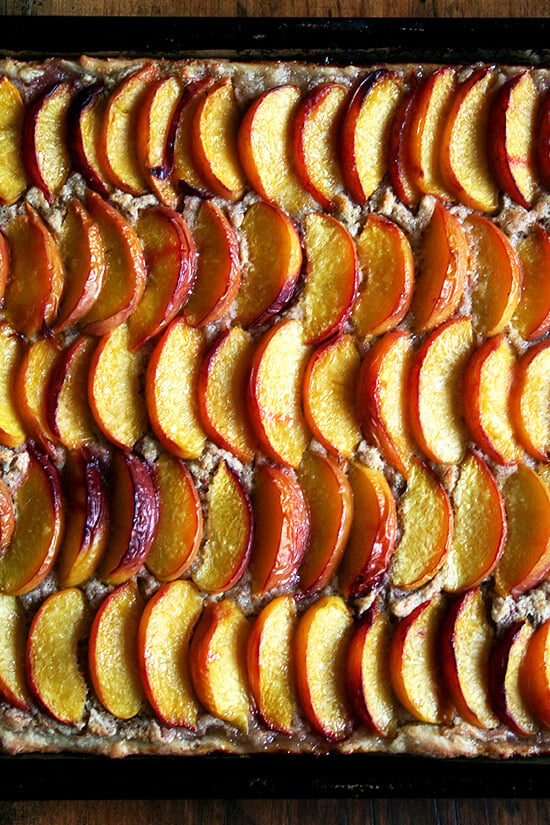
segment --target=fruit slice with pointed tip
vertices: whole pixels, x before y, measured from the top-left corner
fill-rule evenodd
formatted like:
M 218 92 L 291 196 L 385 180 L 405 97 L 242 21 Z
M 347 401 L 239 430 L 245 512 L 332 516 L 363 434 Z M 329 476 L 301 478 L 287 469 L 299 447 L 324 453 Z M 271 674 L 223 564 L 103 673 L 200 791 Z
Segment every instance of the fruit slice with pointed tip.
M 546 728 L 550 728 L 550 620 L 545 620 L 534 632 L 529 638 L 524 656 L 519 669 L 519 685 L 520 693 L 529 710 Z
M 38 338 L 25 350 L 15 381 L 15 392 L 20 413 L 26 431 L 47 451 L 55 437 L 48 422 L 49 390 L 51 380 L 60 358 L 59 342 L 51 338 Z
M 145 385 L 147 411 L 155 434 L 168 451 L 184 459 L 193 459 L 200 457 L 206 442 L 206 436 L 200 423 L 196 391 L 198 374 L 203 350 L 203 335 L 201 331 L 189 326 L 183 318 L 176 318 L 166 330 L 152 353 L 147 370 Z
M 83 592 L 75 588 L 69 588 L 51 594 L 43 603 L 35 615 L 29 631 L 26 662 L 28 683 L 37 702 L 52 716 L 65 724 L 78 725 L 84 720 L 88 687 L 79 665 L 78 646 L 86 630 L 87 603 Z
M 97 439 L 98 431 L 90 407 L 88 396 L 88 385 L 89 373 L 96 342 L 94 338 L 82 336 L 63 352 L 52 375 L 48 389 L 48 422 L 56 438 L 68 449 L 79 449 Z
M 548 413 L 550 397 L 550 347 L 546 340 L 525 352 L 518 362 L 515 379 L 511 391 L 512 416 L 519 440 L 528 453 L 537 460 L 547 462 L 550 454 L 550 417 Z
M 171 166 L 167 161 L 167 143 L 169 139 L 171 123 L 178 104 L 181 91 L 180 83 L 175 76 L 157 79 L 149 87 L 139 107 L 136 126 L 136 147 L 142 175 L 148 187 L 164 205 L 176 208 L 179 196 L 170 180 Z
M 226 462 L 221 461 L 209 484 L 207 495 L 207 517 L 205 529 L 206 539 L 198 566 L 193 573 L 193 580 L 203 592 L 218 593 L 227 591 L 239 582 L 247 567 L 251 551 L 254 532 L 254 524 L 252 506 L 248 493 L 236 474 L 230 469 Z
M 101 604 L 95 615 L 90 634 L 88 653 L 90 675 L 96 697 L 110 714 L 121 719 L 130 719 L 140 711 L 145 703 L 145 697 L 139 674 L 137 643 L 138 630 L 144 604 L 136 580 L 131 580 L 110 592 Z
M 293 642 L 296 625 L 296 607 L 293 597 L 289 595 L 282 595 L 268 602 L 255 619 L 248 638 L 247 649 L 247 667 L 249 687 L 257 710 L 265 724 L 272 729 L 290 735 L 293 729 L 293 722 L 297 713 L 297 699 L 294 669 Z
M 353 499 L 353 517 L 348 541 L 338 575 L 340 591 L 347 598 L 359 598 L 367 594 L 379 581 L 386 571 L 395 547 L 397 532 L 397 509 L 394 495 L 382 471 L 357 463 L 352 463 L 349 468 L 349 478 Z
M 5 74 L 0 80 L 0 155 L 0 203 L 8 205 L 15 203 L 24 192 L 27 186 L 27 179 L 22 150 L 22 131 L 25 112 L 25 107 L 20 92 Z
M 13 596 L 1 595 L 0 600 L 0 618 L 2 629 L 0 637 L 0 695 L 3 700 L 21 710 L 26 711 L 30 710 L 30 695 L 26 679 L 25 669 L 27 634 L 27 623 L 25 613 L 20 600 Z
M 12 539 L 15 526 L 15 512 L 12 497 L 9 489 L 4 481 L 0 480 L 0 554 L 2 554 L 10 544 Z
M 503 552 L 507 533 L 507 522 L 503 499 L 496 481 L 485 461 L 472 452 L 461 465 L 459 478 L 453 492 L 453 502 L 455 518 L 455 527 L 445 569 L 445 589 L 454 592 L 462 592 L 478 585 L 494 570 Z M 475 512 L 475 518 L 471 516 Z
M 82 175 L 88 186 L 104 197 L 108 197 L 113 186 L 108 181 L 100 151 L 101 136 L 107 100 L 103 84 L 98 81 L 84 87 L 74 94 L 67 114 L 68 130 L 68 144 L 74 166 Z
M 410 152 L 409 124 L 412 117 L 415 100 L 416 87 L 414 85 L 405 95 L 398 106 L 390 125 L 388 136 L 388 176 L 389 182 L 397 198 L 409 208 L 414 208 L 420 199 L 421 194 L 412 181 L 409 156 Z
M 31 182 L 41 190 L 49 204 L 58 196 L 69 175 L 71 168 L 71 160 L 68 147 L 67 134 L 67 116 L 72 97 L 72 87 L 67 81 L 56 84 L 37 97 L 27 108 L 22 133 L 24 159 Z
M 218 602 L 210 602 L 206 604 L 194 632 L 189 653 L 189 661 L 192 679 L 197 696 L 208 712 L 229 723 L 243 733 L 247 733 L 249 725 L 250 703 L 248 692 L 246 660 L 246 649 L 250 626 L 237 603 L 229 599 L 224 599 Z
M 193 125 L 195 114 L 202 97 L 202 92 L 212 83 L 212 79 L 208 76 L 187 82 L 184 87 L 178 105 L 175 111 L 167 144 L 168 165 L 173 164 L 171 179 L 174 186 L 180 193 L 203 197 L 211 197 L 212 193 L 208 192 L 207 185 L 200 175 L 195 162 L 193 151 Z
M 137 642 L 140 677 L 148 699 L 154 711 L 163 724 L 195 730 L 197 724 L 200 708 L 192 683 L 189 665 L 189 652 L 191 637 L 202 608 L 202 600 L 196 588 L 188 581 L 174 581 L 161 587 L 147 603 L 140 619 Z
M 541 224 L 536 223 L 531 226 L 526 235 L 518 240 L 515 247 L 519 259 L 522 275 L 521 296 L 512 317 L 512 323 L 524 339 L 531 341 L 545 334 L 550 327 L 550 238 Z
M 21 339 L 8 323 L 0 324 L 0 444 L 12 447 L 17 447 L 25 441 L 26 435 L 18 408 L 17 398 L 14 389 L 15 380 L 20 370 L 24 354 L 24 345 Z
M 399 515 L 402 526 L 402 535 L 393 555 L 391 574 L 392 585 L 403 590 L 413 590 L 430 581 L 442 567 L 446 559 L 452 541 L 454 522 L 452 506 L 447 492 L 434 472 L 425 464 L 416 459 L 412 462 L 406 491 L 400 503 Z
M 299 619 L 294 641 L 295 668 L 299 700 L 308 722 L 328 741 L 341 741 L 350 735 L 354 722 L 353 712 L 347 695 L 345 674 L 347 649 L 353 628 L 353 618 L 349 608 L 340 596 L 324 596 L 310 606 Z
M 368 215 L 360 235 L 357 240 L 359 263 L 362 277 L 357 298 L 353 306 L 352 317 L 355 333 L 361 339 L 382 334 L 395 327 L 402 321 L 409 309 L 413 294 L 414 280 L 414 265 L 411 247 L 405 234 L 396 223 L 382 215 L 373 212 Z
M 503 595 L 511 594 L 516 597 L 536 586 L 545 578 L 550 568 L 550 492 L 538 474 L 526 465 L 519 465 L 515 472 L 506 479 L 503 486 L 503 493 L 508 521 L 508 535 L 500 561 L 497 568 L 495 581 L 498 592 Z
M 198 492 L 192 477 L 182 460 L 163 451 L 158 457 L 153 468 L 153 480 L 158 493 L 159 515 L 157 527 L 145 565 L 159 581 L 170 581 L 181 577 L 189 570 L 197 555 L 203 535 L 203 519 L 201 503 Z
M 496 712 L 504 724 L 515 732 L 522 736 L 532 735 L 537 732 L 538 726 L 522 695 L 520 687 L 520 673 L 527 648 L 534 629 L 529 621 L 516 622 L 509 627 L 506 633 L 497 640 L 494 646 L 490 661 L 489 680 L 492 702 Z
M 499 192 L 498 187 L 492 176 L 489 163 L 487 141 L 489 114 L 497 72 L 489 68 L 485 67 L 474 70 L 470 76 L 459 85 L 455 93 L 447 119 L 440 146 L 440 162 L 442 176 L 447 187 L 457 200 L 473 209 L 483 212 L 495 212 L 499 203 Z
M 10 254 L 8 242 L 4 234 L 0 231 L 0 299 L 3 299 L 5 292 L 8 279 L 10 272 Z

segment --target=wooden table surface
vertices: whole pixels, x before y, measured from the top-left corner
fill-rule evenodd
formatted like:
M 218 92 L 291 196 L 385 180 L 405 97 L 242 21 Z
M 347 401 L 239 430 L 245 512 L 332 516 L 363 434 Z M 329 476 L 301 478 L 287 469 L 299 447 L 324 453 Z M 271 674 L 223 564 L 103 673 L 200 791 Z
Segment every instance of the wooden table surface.
M 229 800 L 17 802 L 0 803 L 0 825 L 147 825 L 275 825 L 311 825 L 324 822 L 334 825 L 469 825 L 509 825 L 519 823 L 527 825 L 547 825 L 550 821 L 550 800 L 477 799 L 473 800 L 424 799 L 418 800 L 387 799 L 363 800 Z M 3 15 L 40 15 L 87 14 L 99 15 L 252 16 L 285 16 L 462 17 L 477 16 L 546 17 L 550 12 L 549 0 L 398 0 L 245 0 L 159 0 L 151 3 L 143 0 L 1 0 L 0 8 Z

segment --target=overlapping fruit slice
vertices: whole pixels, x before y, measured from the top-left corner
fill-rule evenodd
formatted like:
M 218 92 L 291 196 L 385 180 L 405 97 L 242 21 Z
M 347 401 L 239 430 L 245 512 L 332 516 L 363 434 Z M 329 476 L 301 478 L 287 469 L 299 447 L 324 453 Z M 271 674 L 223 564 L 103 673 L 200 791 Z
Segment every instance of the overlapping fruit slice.
M 48 419 L 49 389 L 52 376 L 57 366 L 60 354 L 58 342 L 49 338 L 38 338 L 25 350 L 15 381 L 15 395 L 25 430 L 47 451 L 54 438 Z
M 5 701 L 22 710 L 28 710 L 30 706 L 30 694 L 25 674 L 27 634 L 26 617 L 20 600 L 14 596 L 2 595 L 0 599 L 0 616 L 2 624 L 2 633 L 0 637 L 0 694 Z
M 136 125 L 136 149 L 141 171 L 149 189 L 154 192 L 162 204 L 175 208 L 179 200 L 179 195 L 170 180 L 172 164 L 168 157 L 167 148 L 175 112 L 179 102 L 181 90 L 177 77 L 171 76 L 158 79 L 150 85 L 139 108 Z
M 22 140 L 22 129 L 25 112 L 25 107 L 20 92 L 7 76 L 3 76 L 0 80 L 0 110 L 2 114 L 0 120 L 0 201 L 4 204 L 11 204 L 17 201 L 26 189 L 27 183 L 26 169 L 23 161 Z
M 511 399 L 512 415 L 517 434 L 521 443 L 528 453 L 537 460 L 547 462 L 550 449 L 550 417 L 548 413 L 550 394 L 550 348 L 546 340 L 530 349 L 519 359 L 516 370 L 516 374 L 511 390 Z
M 504 635 L 496 641 L 491 655 L 489 671 L 489 683 L 493 707 L 502 722 L 521 735 L 531 735 L 537 732 L 538 725 L 523 696 L 520 681 L 520 677 L 527 648 L 534 629 L 529 621 L 520 621 L 512 624 Z
M 39 94 L 26 110 L 22 131 L 23 150 L 26 166 L 31 182 L 41 190 L 50 204 L 56 197 L 67 180 L 71 169 L 71 162 L 67 142 L 67 115 L 72 96 L 71 85 L 67 82 L 60 82 Z
M 521 267 L 522 277 L 521 296 L 512 317 L 512 323 L 518 330 L 524 339 L 533 340 L 543 335 L 550 328 L 550 238 L 541 224 L 535 222 L 524 237 L 520 238 L 516 245 L 516 250 Z
M 48 422 L 56 438 L 68 449 L 78 449 L 98 439 L 98 428 L 91 409 L 88 392 L 91 366 L 97 346 L 96 339 L 86 336 L 79 336 L 60 356 L 48 385 Z

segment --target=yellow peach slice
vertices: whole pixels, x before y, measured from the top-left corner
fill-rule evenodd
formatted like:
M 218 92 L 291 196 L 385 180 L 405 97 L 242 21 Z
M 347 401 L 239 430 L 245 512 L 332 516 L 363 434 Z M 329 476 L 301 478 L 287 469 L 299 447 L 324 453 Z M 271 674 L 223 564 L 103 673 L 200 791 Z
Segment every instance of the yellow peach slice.
M 47 450 L 50 444 L 55 438 L 48 421 L 49 398 L 49 386 L 60 357 L 59 342 L 49 338 L 39 338 L 34 341 L 25 352 L 15 382 L 15 390 L 21 416 L 26 430 Z
M 48 389 L 49 398 L 48 419 L 52 430 L 58 440 L 69 449 L 78 449 L 97 440 L 98 430 L 90 406 L 88 395 L 88 385 L 91 363 L 97 344 L 96 339 L 82 335 L 63 353 L 53 374 Z
M 23 426 L 14 389 L 16 377 L 20 371 L 22 360 L 24 356 L 24 344 L 14 330 L 7 324 L 0 324 L 0 444 L 12 447 L 20 446 L 26 439 L 26 433 Z
M 76 168 L 82 175 L 88 186 L 106 198 L 114 187 L 108 180 L 100 150 L 101 142 L 101 135 L 107 101 L 104 87 L 100 80 L 84 87 L 74 94 L 68 113 L 68 140 L 70 144 L 72 158 Z
M 139 107 L 136 128 L 136 150 L 143 177 L 151 191 L 157 196 L 161 203 L 169 207 L 176 208 L 179 200 L 179 195 L 169 179 L 171 169 L 167 161 L 167 144 L 170 138 L 170 130 L 174 115 L 179 102 L 181 87 L 178 79 L 173 76 L 159 79 L 150 85 Z
M 15 526 L 15 512 L 11 493 L 6 483 L 0 480 L 0 555 L 8 547 L 12 539 Z
M 196 111 L 202 99 L 203 90 L 211 84 L 212 79 L 207 76 L 187 82 L 183 89 L 171 126 L 173 138 L 169 139 L 167 150 L 173 154 L 173 171 L 171 175 L 171 181 L 174 187 L 182 194 L 188 194 L 204 197 L 210 194 L 206 184 L 200 175 L 194 158 L 193 149 L 194 138 L 193 133 L 193 125 Z
M 547 462 L 550 452 L 550 413 L 549 409 L 550 391 L 550 345 L 545 341 L 527 351 L 518 362 L 515 379 L 512 385 L 511 392 L 512 416 L 518 437 L 526 451 L 537 460 Z
M 491 655 L 489 673 L 491 695 L 495 711 L 505 724 L 521 735 L 532 735 L 537 733 L 539 727 L 521 692 L 520 681 L 520 675 L 527 648 L 534 631 L 532 624 L 528 621 L 519 621 L 512 624 L 504 635 L 498 638 L 495 644 Z
M 0 599 L 0 618 L 2 630 L 0 637 L 0 696 L 10 704 L 22 710 L 30 710 L 30 695 L 26 679 L 25 670 L 27 635 L 27 623 L 25 613 L 20 600 L 14 596 L 2 595 Z
M 3 76 L 0 81 L 0 201 L 4 204 L 13 204 L 21 197 L 27 186 L 27 180 L 21 143 L 25 107 L 20 92 L 7 76 Z
M 32 183 L 42 190 L 50 205 L 68 179 L 71 168 L 71 161 L 67 138 L 67 116 L 72 97 L 72 87 L 67 81 L 56 84 L 35 99 L 28 108 L 23 126 L 23 144 L 26 164 Z
M 518 240 L 515 247 L 519 259 L 522 275 L 521 296 L 512 317 L 512 324 L 519 332 L 524 339 L 531 341 L 546 333 L 550 327 L 550 238 L 541 224 L 536 223 L 528 230 L 527 234 Z

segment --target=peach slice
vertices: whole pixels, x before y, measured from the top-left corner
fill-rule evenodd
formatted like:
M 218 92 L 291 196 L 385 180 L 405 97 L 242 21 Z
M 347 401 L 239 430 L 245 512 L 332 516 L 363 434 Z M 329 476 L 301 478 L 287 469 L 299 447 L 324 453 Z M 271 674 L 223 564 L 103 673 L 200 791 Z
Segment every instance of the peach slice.
M 139 674 L 137 635 L 144 604 L 136 580 L 131 580 L 109 593 L 100 606 L 95 615 L 90 634 L 88 653 L 89 672 L 96 696 L 109 713 L 120 719 L 130 719 L 140 711 L 146 701 Z
M 26 666 L 28 683 L 37 702 L 52 716 L 65 724 L 78 725 L 84 720 L 88 687 L 79 665 L 78 646 L 85 632 L 87 623 L 86 619 L 87 605 L 85 595 L 75 587 L 52 593 L 43 603 L 35 615 L 30 628 L 27 643 Z
M 197 555 L 203 535 L 203 517 L 201 503 L 198 492 L 192 477 L 182 460 L 163 451 L 158 457 L 153 468 L 153 481 L 158 492 L 159 514 L 157 527 L 145 565 L 159 581 L 170 581 L 181 577 L 189 570 Z
M 184 87 L 171 124 L 167 147 L 167 153 L 169 157 L 167 164 L 173 166 L 171 177 L 172 184 L 180 193 L 203 197 L 208 197 L 212 195 L 208 190 L 205 181 L 201 178 L 194 159 L 193 146 L 194 141 L 193 126 L 196 111 L 201 100 L 203 91 L 212 83 L 212 79 L 208 77 L 203 77 L 187 83 Z
M 530 635 L 523 658 L 519 667 L 519 684 L 520 694 L 528 709 L 546 728 L 550 727 L 550 669 L 549 665 L 550 653 L 550 620 L 546 620 Z
M 299 699 L 308 722 L 326 739 L 334 742 L 343 740 L 350 734 L 354 723 L 353 712 L 346 692 L 346 654 L 353 628 L 353 618 L 349 608 L 340 596 L 324 596 L 310 606 L 299 619 L 294 640 L 295 671 Z
M 136 349 L 154 337 L 166 327 L 179 312 L 187 299 L 195 277 L 196 267 L 195 245 L 189 229 L 181 214 L 165 207 L 152 207 L 142 211 L 137 223 L 136 230 L 142 244 L 147 268 L 147 280 L 142 298 L 128 319 L 128 326 L 132 343 L 132 349 Z
M 520 735 L 524 736 L 535 734 L 539 728 L 536 721 L 527 706 L 521 693 L 519 677 L 526 651 L 534 629 L 529 621 L 516 622 L 510 626 L 505 634 L 496 641 L 491 655 L 489 673 L 489 682 L 492 701 L 494 709 L 504 724 Z
M 163 724 L 171 726 L 181 726 L 194 730 L 197 724 L 200 708 L 192 683 L 189 662 L 189 652 L 192 633 L 202 610 L 202 600 L 194 585 L 186 581 L 173 581 L 160 588 L 145 606 L 139 624 L 137 642 L 139 668 L 141 680 L 151 706 Z
M 432 579 L 444 564 L 452 542 L 454 522 L 452 505 L 445 489 L 433 471 L 425 464 L 415 458 L 411 465 L 406 491 L 399 505 L 399 515 L 402 526 L 402 535 L 393 555 L 391 574 L 392 585 L 402 590 L 412 590 L 420 587 Z
M 522 273 L 521 296 L 512 317 L 512 324 L 519 332 L 524 339 L 531 341 L 545 334 L 550 327 L 550 238 L 541 224 L 535 223 L 529 229 L 526 235 L 518 240 L 515 247 L 519 260 Z
M 345 85 L 337 83 L 325 83 L 313 88 L 302 100 L 295 114 L 293 125 L 293 148 L 295 168 L 304 186 L 325 210 L 332 211 L 336 208 L 337 198 L 343 193 L 343 182 L 339 162 L 338 141 L 340 127 L 349 92 Z
M 497 590 L 500 594 L 518 596 L 534 587 L 544 580 L 550 568 L 550 491 L 536 472 L 526 465 L 519 465 L 515 472 L 506 479 L 503 486 L 503 493 L 508 521 L 508 533 L 502 556 L 497 567 L 495 580 Z
M 466 450 L 468 435 L 462 416 L 462 386 L 465 367 L 474 350 L 471 318 L 457 318 L 440 326 L 424 341 L 414 357 L 409 380 L 409 393 L 411 401 L 409 409 L 411 428 L 417 443 L 425 455 L 437 464 L 458 464 L 463 458 Z
M 247 209 L 240 228 L 247 252 L 247 261 L 242 272 L 242 279 L 236 300 L 237 321 L 245 327 L 263 322 L 267 318 L 283 309 L 294 295 L 302 264 L 302 252 L 299 235 L 295 226 L 285 213 L 273 204 L 257 201 Z
M 254 597 L 260 597 L 272 589 L 295 583 L 298 576 L 298 572 L 308 545 L 310 532 L 310 516 L 303 492 L 294 471 L 289 468 L 265 464 L 256 464 L 252 496 L 255 528 L 251 562 L 252 592 Z
M 0 695 L 4 701 L 24 711 L 30 711 L 30 696 L 25 673 L 27 623 L 24 610 L 19 599 L 14 596 L 2 595 L 0 599 L 0 619 L 2 627 L 2 633 L 0 637 Z
M 317 343 L 326 339 L 341 329 L 350 314 L 356 297 L 359 280 L 359 266 L 355 243 L 345 226 L 333 217 L 320 213 L 311 213 L 305 217 L 304 240 L 306 259 L 305 281 L 299 304 L 303 314 L 303 333 L 305 342 L 310 344 Z
M 293 642 L 296 625 L 296 607 L 293 597 L 289 595 L 282 595 L 268 602 L 255 619 L 249 634 L 247 646 L 247 666 L 249 687 L 257 709 L 264 723 L 270 728 L 289 735 L 292 733 L 294 720 L 297 712 L 297 699 L 294 669 Z
M 89 373 L 96 344 L 95 338 L 82 336 L 76 339 L 72 345 L 63 352 L 51 377 L 48 389 L 48 422 L 56 438 L 68 449 L 78 449 L 97 440 L 98 432 L 90 407 L 88 396 L 88 385 Z
M 444 618 L 444 603 L 440 595 L 421 603 L 407 616 L 399 621 L 391 640 L 389 662 L 392 686 L 398 699 L 415 719 L 430 724 L 441 724 L 449 715 L 448 702 L 443 692 L 443 685 L 439 647 L 442 622 Z
M 228 466 L 226 462 L 221 461 L 209 485 L 207 495 L 206 541 L 203 548 L 198 567 L 194 571 L 192 577 L 202 592 L 213 593 L 224 592 L 232 588 L 241 578 L 247 566 L 252 548 L 254 525 L 252 506 L 249 496 L 241 480 Z
M 457 200 L 469 207 L 484 212 L 495 212 L 499 203 L 499 189 L 491 174 L 488 153 L 487 137 L 490 111 L 496 77 L 496 71 L 485 67 L 474 70 L 470 76 L 459 85 L 454 95 L 450 110 L 448 114 L 440 145 L 440 167 L 444 183 Z
M 220 447 L 231 452 L 244 462 L 252 461 L 255 454 L 255 439 L 249 423 L 246 405 L 246 389 L 250 362 L 254 347 L 252 339 L 237 325 L 221 335 L 207 352 L 201 364 L 197 381 L 199 410 L 202 425 L 209 438 Z
M 535 131 L 538 106 L 538 93 L 531 72 L 525 71 L 511 78 L 501 87 L 491 107 L 488 135 L 489 139 L 489 157 L 494 177 L 500 187 L 512 200 L 529 209 L 538 190 L 537 175 L 535 164 Z
M 392 120 L 404 94 L 404 80 L 401 74 L 387 69 L 379 69 L 367 75 L 356 89 L 348 105 L 343 121 L 340 136 L 341 165 L 345 183 L 354 200 L 361 204 L 366 203 L 381 182 L 387 170 L 389 133 Z
M 396 196 L 402 203 L 411 208 L 415 207 L 420 198 L 420 193 L 413 183 L 410 172 L 410 162 L 409 158 L 410 150 L 409 123 L 411 119 L 415 100 L 416 87 L 413 87 L 403 98 L 397 108 L 389 128 L 388 141 L 388 180 Z
M 25 112 L 25 107 L 20 92 L 7 76 L 3 76 L 0 81 L 0 203 L 9 205 L 15 203 L 21 196 L 27 188 L 27 179 L 22 150 L 22 131 Z
M 18 401 L 14 386 L 20 370 L 25 351 L 23 341 L 9 325 L 0 323 L 0 444 L 12 447 L 17 447 L 25 442 L 26 434 L 20 414 Z
M 118 188 L 134 196 L 144 195 L 147 191 L 147 181 L 142 171 L 138 156 L 137 137 L 137 122 L 139 113 L 150 85 L 158 78 L 158 65 L 152 61 L 125 77 L 110 95 L 107 102 L 100 136 L 99 151 L 101 162 L 111 183 Z
M 449 591 L 460 592 L 476 586 L 484 580 L 495 568 L 503 552 L 507 533 L 507 522 L 504 502 L 496 481 L 485 461 L 472 452 L 461 465 L 459 478 L 453 492 L 453 501 L 455 517 L 455 528 L 445 568 L 445 589 Z
M 144 459 L 135 454 L 116 450 L 112 460 L 111 499 L 111 529 L 108 545 L 98 575 L 101 580 L 108 584 L 118 585 L 128 580 L 140 570 L 146 560 L 154 539 L 159 516 L 158 494 L 154 482 L 151 468 Z
M 260 339 L 252 358 L 247 391 L 247 398 L 251 420 L 256 435 L 266 455 L 274 460 L 294 467 L 298 466 L 309 441 L 309 433 L 302 411 L 301 398 L 304 373 L 310 350 L 303 342 L 301 323 L 295 319 L 289 319 L 276 324 Z
M 361 431 L 355 408 L 355 388 L 360 365 L 360 358 L 353 337 L 349 334 L 339 336 L 320 345 L 311 355 L 306 368 L 303 385 L 303 403 L 305 417 L 314 436 L 328 451 L 351 459 L 361 439 Z
M 405 330 L 395 330 L 381 337 L 369 350 L 360 367 L 357 384 L 356 399 L 357 409 L 365 437 L 372 439 L 388 462 L 407 477 L 414 449 L 409 431 L 408 418 L 409 399 L 408 388 L 409 376 L 412 359 L 412 338 Z
M 412 303 L 413 326 L 416 331 L 428 331 L 448 320 L 458 307 L 462 298 L 466 283 L 468 259 L 468 244 L 463 226 L 457 218 L 437 201 L 431 219 L 422 237 L 422 254 L 423 262 L 419 276 L 416 281 Z
M 144 292 L 146 280 L 146 265 L 140 241 L 134 227 L 110 204 L 93 191 L 89 191 L 87 197 L 88 210 L 98 226 L 104 248 L 110 252 L 105 259 L 105 270 L 101 290 L 93 305 L 81 320 L 80 325 L 83 332 L 98 336 L 106 334 L 125 321 L 137 306 Z
M 83 177 L 87 185 L 104 197 L 108 197 L 112 187 L 108 180 L 100 153 L 101 136 L 107 101 L 104 87 L 101 82 L 94 82 L 74 94 L 67 114 L 68 130 L 68 144 L 74 166 Z
M 3 299 L 5 292 L 8 279 L 10 272 L 10 252 L 8 242 L 4 234 L 0 233 L 0 299 Z
M 149 351 L 146 347 L 136 351 L 130 350 L 130 334 L 127 324 L 122 324 L 106 335 L 100 340 L 91 359 L 89 370 L 88 397 L 91 410 L 97 424 L 108 439 L 118 446 L 130 449 L 145 435 L 148 429 L 148 418 L 143 399 L 144 379 Z
M 0 480 L 0 554 L 2 554 L 10 544 L 12 539 L 15 527 L 15 512 L 12 497 L 9 489 L 4 481 Z
M 474 353 L 466 367 L 463 386 L 463 411 L 468 428 L 474 440 L 495 462 L 502 464 L 514 464 L 522 459 L 523 450 L 517 439 L 512 420 L 511 403 L 511 395 L 517 360 L 511 344 L 500 334 L 485 341 Z
M 301 102 L 301 92 L 295 85 L 286 84 L 264 91 L 248 108 L 241 122 L 238 137 L 238 147 L 241 164 L 250 183 L 257 193 L 266 200 L 273 203 L 292 215 L 296 215 L 313 206 L 313 200 L 302 184 L 294 167 L 293 152 L 292 125 Z
M 386 571 L 395 547 L 398 523 L 395 497 L 383 473 L 379 470 L 357 463 L 352 463 L 349 468 L 349 481 L 352 493 L 353 515 L 349 537 L 341 565 L 338 571 L 339 586 L 342 593 L 346 598 L 359 598 L 367 594 L 379 581 Z
M 170 130 L 181 93 L 181 87 L 178 79 L 173 76 L 157 79 L 149 87 L 139 107 L 136 126 L 136 150 L 143 177 L 148 187 L 164 205 L 175 209 L 180 197 L 169 179 L 172 170 L 167 162 L 167 144 L 170 137 Z
M 448 612 L 441 631 L 441 651 L 442 667 L 449 696 L 461 717 L 474 726 L 490 729 L 498 726 L 499 721 L 492 707 L 489 686 L 489 662 L 494 634 L 487 615 L 487 609 L 481 591 L 476 588 L 457 599 Z
M 69 175 L 71 168 L 71 160 L 68 148 L 67 133 L 67 116 L 72 97 L 72 89 L 68 81 L 56 84 L 37 97 L 27 108 L 22 131 L 23 154 L 31 182 L 43 192 L 49 204 L 58 196 Z
M 361 279 L 358 296 L 352 311 L 352 320 L 356 335 L 361 339 L 380 335 L 394 328 L 402 321 L 409 309 L 413 294 L 414 280 L 414 265 L 411 247 L 405 234 L 398 225 L 384 216 L 376 213 L 369 213 L 357 242 Z
M 513 316 L 521 296 L 522 274 L 520 262 L 515 250 L 508 238 L 501 229 L 485 217 L 473 214 L 468 217 L 466 224 L 469 230 L 470 244 L 469 276 L 472 286 L 472 310 L 475 330 L 487 337 L 495 335 L 503 331 Z
M 208 712 L 227 722 L 243 733 L 248 733 L 250 706 L 247 680 L 246 651 L 250 625 L 237 603 L 229 599 L 224 599 L 218 602 L 206 603 L 192 638 L 189 654 L 189 663 L 193 683 L 197 696 Z
M 550 417 L 548 413 L 548 405 L 550 398 L 550 346 L 546 340 L 525 352 L 518 362 L 516 374 L 511 393 L 512 413 L 517 435 L 526 451 L 537 460 L 547 462 L 550 454 Z
M 26 430 L 47 452 L 55 438 L 48 420 L 50 386 L 51 380 L 60 358 L 59 342 L 49 338 L 38 338 L 25 350 L 15 381 L 15 391 L 19 411 Z
M 238 149 L 238 135 L 241 119 L 241 113 L 231 79 L 226 77 L 216 82 L 201 94 L 193 120 L 192 137 L 193 156 L 201 177 L 205 180 L 209 189 L 217 196 L 224 199 L 236 201 L 242 198 L 246 185 L 246 179 L 240 163 Z
M 167 450 L 184 459 L 199 458 L 204 448 L 207 439 L 199 419 L 197 391 L 197 380 L 203 349 L 203 334 L 200 330 L 190 327 L 183 318 L 176 318 L 165 331 L 150 357 L 145 381 L 146 403 L 152 427 L 157 437 Z
M 184 315 L 191 326 L 203 326 L 220 318 L 224 315 L 234 300 L 240 286 L 241 270 L 239 250 L 236 232 L 220 207 L 208 201 L 204 201 L 200 205 L 193 228 L 193 232 L 197 250 L 197 261 L 196 276 L 185 308 Z
M 342 558 L 350 531 L 353 515 L 353 499 L 350 484 L 344 472 L 335 460 L 318 453 L 306 452 L 298 469 L 297 476 L 310 514 L 310 532 L 308 545 L 299 571 L 301 591 L 309 595 L 321 591 L 331 580 Z
M 392 736 L 396 731 L 399 715 L 399 706 L 392 689 L 389 662 L 392 629 L 390 621 L 385 614 L 368 611 L 355 628 L 347 653 L 346 675 L 349 695 L 356 713 L 368 730 L 384 737 Z

